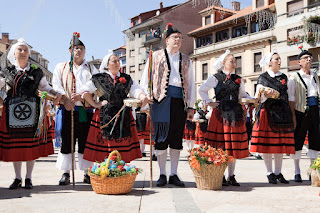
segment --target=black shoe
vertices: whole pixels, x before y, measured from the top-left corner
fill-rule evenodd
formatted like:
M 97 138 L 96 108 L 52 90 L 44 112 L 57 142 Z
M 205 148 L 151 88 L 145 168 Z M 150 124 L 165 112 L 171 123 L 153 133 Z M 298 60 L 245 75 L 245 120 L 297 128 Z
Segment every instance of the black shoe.
M 302 179 L 300 174 L 296 174 L 294 177 L 294 181 L 297 182 L 302 182 Z
M 152 161 L 157 161 L 157 157 L 154 153 L 152 156 Z
M 178 177 L 177 175 L 172 175 L 174 176 L 170 176 L 169 179 L 169 184 L 172 184 L 176 186 L 184 187 L 185 185 Z
M 271 175 L 267 175 L 269 183 L 273 184 L 277 184 L 277 182 L 276 175 L 273 173 L 269 174 Z
M 59 182 L 59 185 L 69 185 L 70 183 L 70 174 L 68 173 L 64 173 L 62 176 L 62 177 Z
M 290 182 L 286 180 L 280 172 L 279 175 L 276 175 L 276 179 L 277 179 L 282 183 L 288 184 Z
M 225 176 L 223 176 L 223 179 L 222 186 L 229 186 L 229 184 L 225 178 Z
M 228 184 L 234 186 L 240 186 L 240 184 L 236 181 L 235 176 L 234 174 L 233 176 L 229 176 L 228 179 Z
M 142 157 L 146 157 L 146 153 L 142 153 Z
M 164 186 L 167 184 L 167 179 L 166 175 L 161 174 L 157 182 L 157 186 L 159 187 Z
M 262 160 L 262 157 L 259 155 L 255 155 L 255 158 L 258 160 Z
M 31 180 L 32 179 L 27 178 L 26 180 L 25 178 L 25 189 L 32 189 L 33 187 Z
M 9 188 L 10 190 L 20 188 L 21 186 L 22 180 L 16 178 L 12 184 L 11 184 Z
M 90 176 L 87 174 L 85 174 L 84 177 L 83 182 L 89 184 L 91 184 Z

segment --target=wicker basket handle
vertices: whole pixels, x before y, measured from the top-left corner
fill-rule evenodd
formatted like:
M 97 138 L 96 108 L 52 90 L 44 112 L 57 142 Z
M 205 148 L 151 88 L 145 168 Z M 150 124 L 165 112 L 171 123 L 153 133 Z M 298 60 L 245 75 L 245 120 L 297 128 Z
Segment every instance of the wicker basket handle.
M 107 158 L 106 168 L 109 168 L 110 162 L 111 157 L 115 154 L 117 154 L 117 157 L 119 161 L 121 160 L 121 156 L 119 152 L 116 150 L 112 151 L 109 155 L 108 160 Z M 109 174 L 109 170 L 107 170 L 107 177 Z

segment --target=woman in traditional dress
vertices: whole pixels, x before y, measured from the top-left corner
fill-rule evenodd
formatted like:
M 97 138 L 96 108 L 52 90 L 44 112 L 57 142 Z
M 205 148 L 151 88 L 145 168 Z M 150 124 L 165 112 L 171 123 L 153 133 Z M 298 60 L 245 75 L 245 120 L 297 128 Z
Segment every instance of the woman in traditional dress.
M 232 156 L 236 159 L 244 158 L 249 156 L 248 146 L 248 142 L 245 123 L 245 114 L 242 106 L 239 102 L 239 98 L 249 98 L 244 88 L 244 83 L 240 76 L 235 74 L 235 58 L 228 49 L 215 63 L 214 67 L 218 72 L 214 75 L 210 76 L 205 83 L 203 83 L 199 89 L 199 93 L 203 101 L 205 101 L 209 106 L 213 108 L 207 131 L 206 138 L 207 144 L 217 148 L 221 148 L 225 150 L 229 156 Z M 234 173 L 236 160 L 228 164 L 228 182 L 223 178 L 223 185 L 225 186 L 229 184 L 235 186 L 240 186 L 240 184 L 236 181 Z M 213 102 L 208 95 L 208 91 L 214 87 L 216 102 Z
M 258 96 L 262 105 L 260 111 L 257 112 L 256 119 L 252 132 L 250 152 L 256 152 L 263 153 L 263 157 L 267 170 L 267 176 L 269 183 L 276 184 L 278 179 L 282 183 L 289 183 L 283 176 L 281 172 L 283 156 L 283 154 L 295 154 L 294 130 L 294 126 L 292 109 L 290 109 L 289 103 L 294 95 L 290 94 L 287 76 L 279 71 L 281 64 L 281 59 L 278 53 L 274 52 L 271 52 L 261 59 L 259 63 L 261 67 L 268 66 L 268 70 L 259 76 L 256 91 L 256 98 Z M 272 169 L 272 156 L 274 154 L 275 170 Z
M 191 120 L 187 120 L 185 126 L 183 138 L 185 140 L 188 150 L 192 150 L 194 146 L 195 140 L 196 124 L 197 123 Z
M 106 104 L 101 107 L 101 109 L 97 109 L 92 119 L 90 128 L 84 153 L 84 159 L 94 162 L 101 162 L 114 150 L 118 150 L 120 153 L 122 158 L 125 162 L 129 162 L 135 159 L 142 157 L 140 149 L 139 140 L 134 120 L 131 111 L 131 107 L 126 107 L 121 111 L 128 94 L 133 98 L 139 99 L 143 102 L 142 107 L 147 103 L 147 99 L 139 84 L 127 74 L 119 72 L 120 68 L 120 62 L 118 56 L 114 54 L 109 54 L 104 58 L 100 68 L 100 73 L 93 76 L 91 81 L 90 81 L 82 88 L 83 96 L 91 105 L 96 106 L 93 102 L 92 93 L 97 92 L 100 97 L 100 101 L 104 101 Z M 100 129 L 102 125 L 106 125 L 104 128 Z M 115 117 L 115 120 L 110 120 Z
M 204 145 L 205 143 L 206 131 L 207 133 L 208 120 L 206 117 L 206 116 L 209 112 L 207 110 L 207 106 L 205 103 L 204 105 L 202 101 L 198 104 L 199 109 L 197 109 L 197 111 L 194 116 L 194 121 L 195 119 L 197 124 L 196 129 L 195 144 L 198 145 Z
M 46 137 L 37 137 L 36 134 L 40 108 L 40 99 L 36 94 L 37 90 L 49 92 L 57 97 L 54 103 L 56 103 L 61 99 L 61 95 L 54 91 L 47 81 L 45 76 L 40 68 L 33 64 L 31 65 L 28 61 L 30 54 L 30 48 L 24 39 L 18 39 L 18 42 L 12 45 L 8 55 L 8 59 L 12 65 L 1 71 L 1 82 L 5 81 L 7 92 L 7 96 L 4 101 L 4 107 L 0 124 L 0 160 L 9 162 L 13 162 L 15 173 L 15 181 L 10 185 L 9 189 L 16 189 L 20 187 L 22 182 L 21 173 L 22 162 L 26 162 L 26 167 L 25 188 L 30 189 L 33 187 L 31 179 L 35 160 L 40 157 L 45 157 L 54 153 L 52 139 L 52 126 L 49 127 Z

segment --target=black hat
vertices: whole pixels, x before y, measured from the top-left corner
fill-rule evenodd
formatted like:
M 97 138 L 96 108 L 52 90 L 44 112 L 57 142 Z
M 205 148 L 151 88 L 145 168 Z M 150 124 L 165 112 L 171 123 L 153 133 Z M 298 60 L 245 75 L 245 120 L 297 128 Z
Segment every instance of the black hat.
M 309 55 L 312 56 L 312 53 L 306 50 L 304 50 L 298 55 L 298 59 L 299 61 L 301 57 L 305 55 Z
M 164 37 L 167 38 L 172 34 L 175 33 L 181 33 L 178 29 L 172 28 L 172 24 L 170 23 L 168 23 L 165 31 L 164 32 Z
M 75 35 L 74 42 L 74 46 L 78 45 L 81 46 L 85 47 L 85 46 L 81 40 L 76 36 Z M 72 41 L 71 39 L 70 44 L 69 50 L 70 48 L 71 50 Z

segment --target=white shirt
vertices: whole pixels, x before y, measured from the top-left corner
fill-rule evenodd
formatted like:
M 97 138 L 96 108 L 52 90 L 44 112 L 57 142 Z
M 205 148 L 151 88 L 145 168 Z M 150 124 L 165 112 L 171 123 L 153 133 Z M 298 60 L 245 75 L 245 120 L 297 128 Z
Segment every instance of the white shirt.
M 172 55 L 167 49 L 167 51 L 171 68 L 169 79 L 169 85 L 178 87 L 182 87 L 181 82 L 181 80 L 179 70 L 179 65 L 180 53 L 179 51 Z M 187 94 L 188 92 L 187 103 L 188 107 L 194 107 L 195 101 L 196 103 L 195 89 L 195 85 L 192 66 L 192 62 L 190 59 L 189 71 L 188 69 L 189 74 L 188 85 L 188 89 Z M 149 94 L 148 87 L 148 78 L 149 58 L 146 64 L 144 71 L 141 79 L 140 84 L 146 94 Z
M 93 74 L 96 74 L 100 72 L 93 66 L 90 66 L 93 68 L 90 73 L 90 68 L 88 63 L 87 63 L 85 59 L 81 65 L 77 69 L 75 65 L 73 65 L 73 71 L 75 78 L 75 84 L 76 82 L 75 89 L 75 93 L 80 94 L 82 85 L 85 85 L 91 78 Z M 65 63 L 60 63 L 56 66 L 54 71 L 53 74 L 52 84 L 55 91 L 63 95 L 67 94 L 66 93 L 63 87 L 62 74 L 63 69 L 66 63 L 64 62 Z M 78 106 L 82 106 L 82 103 L 79 101 L 75 103 Z M 66 66 L 68 66 L 69 64 L 68 62 Z M 66 67 L 64 68 L 67 69 Z
M 208 103 L 213 102 L 209 97 L 208 95 L 208 91 L 213 88 L 217 88 L 216 87 L 218 84 L 218 79 L 213 75 L 211 75 L 200 87 L 198 91 L 203 101 L 208 104 Z M 242 79 L 241 78 L 241 82 L 239 90 L 239 98 L 252 98 L 246 93 L 245 89 L 244 84 Z M 227 75 L 230 74 L 224 71 L 222 71 Z M 230 73 L 233 74 L 235 74 L 235 72 Z
M 133 83 L 130 89 L 129 93 L 130 97 L 138 99 L 141 93 L 144 94 L 143 90 L 137 82 L 133 79 L 132 78 Z M 92 80 L 90 80 L 86 82 L 87 83 L 83 85 L 80 90 L 80 93 L 94 93 L 97 89 Z M 115 78 L 113 74 L 112 74 L 108 71 L 105 72 L 110 75 L 113 81 Z M 120 72 L 118 72 L 117 77 L 120 77 Z
M 48 83 L 46 79 L 45 74 L 41 79 L 39 83 L 38 90 L 42 91 L 46 91 L 49 92 L 53 89 L 52 88 Z M 23 72 L 25 71 L 29 71 L 30 69 L 30 63 L 28 63 L 26 67 L 23 69 L 21 68 L 17 65 L 15 65 L 17 71 Z M 5 84 L 5 80 L 4 78 L 0 78 L 0 90 Z
M 287 84 L 288 88 L 287 90 L 288 96 L 288 100 L 290 101 L 294 101 L 294 88 L 292 88 L 293 84 L 289 82 L 291 81 L 289 80 Z M 282 75 L 283 73 L 279 71 L 275 74 L 274 72 L 268 69 L 267 72 L 270 76 L 270 77 L 274 78 L 274 77 Z M 256 98 L 258 97 L 260 88 L 264 87 L 262 86 L 264 85 L 258 84 L 256 88 L 256 92 L 255 96 Z M 260 98 L 261 99 L 261 103 L 264 103 L 268 98 L 263 94 L 265 93 L 263 93 Z
M 297 72 L 299 73 L 307 86 L 307 91 L 308 97 L 313 97 L 311 96 L 317 97 L 318 95 L 318 87 L 314 79 L 314 74 L 311 70 L 310 72 L 310 76 L 308 76 L 301 68 L 301 70 Z M 295 91 L 295 85 L 292 75 L 289 80 L 288 84 L 290 84 L 290 93 L 294 94 L 293 95 L 292 101 L 295 101 L 295 95 L 294 97 Z

